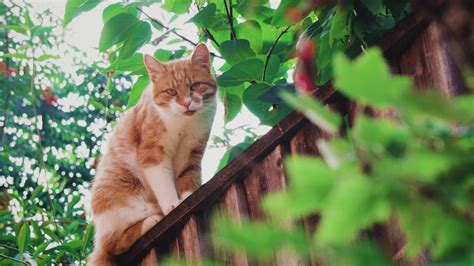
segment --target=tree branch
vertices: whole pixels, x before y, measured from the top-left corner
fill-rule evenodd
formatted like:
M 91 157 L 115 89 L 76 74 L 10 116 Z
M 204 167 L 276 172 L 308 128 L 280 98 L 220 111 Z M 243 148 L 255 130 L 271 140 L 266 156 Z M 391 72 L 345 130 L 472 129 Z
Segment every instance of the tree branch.
M 204 32 L 209 39 L 216 44 L 217 47 L 220 47 L 220 45 L 214 37 L 206 27 L 204 30 L 203 28 Z M 223 57 L 218 56 L 221 58 Z
M 264 65 L 263 76 L 262 76 L 263 81 L 265 81 L 267 68 L 268 67 L 268 63 L 272 53 L 277 44 L 282 36 L 286 33 L 287 33 L 290 27 L 291 26 L 289 26 L 285 28 L 276 39 L 275 41 L 269 50 L 267 54 L 266 59 Z
M 220 45 L 215 38 L 207 28 L 203 28 L 203 32 L 205 33 L 208 38 L 209 39 L 216 44 L 217 47 L 220 47 Z M 195 4 L 197 8 L 198 11 L 201 11 L 201 8 L 197 2 Z
M 185 41 L 193 45 L 193 46 L 197 46 L 199 44 L 195 42 L 177 32 L 176 29 L 173 29 L 165 25 L 161 22 L 154 18 L 149 15 L 140 8 L 138 7 L 136 7 L 137 9 L 149 19 L 153 22 L 159 25 L 168 31 L 172 33 L 180 38 Z M 210 55 L 214 57 L 221 58 L 222 60 L 222 57 L 212 52 L 210 52 Z M 219 45 L 215 40 L 213 36 L 211 34 L 212 38 L 211 41 L 214 41 L 219 47 Z
M 233 40 L 237 39 L 235 31 L 233 24 L 233 19 L 232 4 L 232 0 L 229 0 L 230 4 L 230 9 L 227 4 L 227 0 L 223 0 L 224 2 L 226 12 L 229 23 L 231 35 L 230 36 Z

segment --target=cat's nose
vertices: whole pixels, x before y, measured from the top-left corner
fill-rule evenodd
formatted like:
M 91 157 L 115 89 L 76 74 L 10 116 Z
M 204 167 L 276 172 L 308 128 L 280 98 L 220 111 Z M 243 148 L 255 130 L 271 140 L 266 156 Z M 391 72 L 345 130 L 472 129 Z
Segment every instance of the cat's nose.
M 192 101 L 191 97 L 185 97 L 183 100 L 182 105 L 188 109 L 189 109 L 189 107 Z

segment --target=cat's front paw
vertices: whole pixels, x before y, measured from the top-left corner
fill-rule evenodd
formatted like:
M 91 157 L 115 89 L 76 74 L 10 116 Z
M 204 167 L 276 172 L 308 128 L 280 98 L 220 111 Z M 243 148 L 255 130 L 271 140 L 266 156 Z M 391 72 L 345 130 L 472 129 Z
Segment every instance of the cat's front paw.
M 182 201 L 183 201 L 192 194 L 192 191 L 186 191 L 182 193 L 181 193 L 180 197 Z
M 141 231 L 142 235 L 148 231 L 162 219 L 162 216 L 160 215 L 153 215 L 149 217 L 148 217 L 144 220 L 142 224 L 142 228 Z
M 168 206 L 162 209 L 164 215 L 167 215 L 183 201 L 179 199 L 177 200 Z

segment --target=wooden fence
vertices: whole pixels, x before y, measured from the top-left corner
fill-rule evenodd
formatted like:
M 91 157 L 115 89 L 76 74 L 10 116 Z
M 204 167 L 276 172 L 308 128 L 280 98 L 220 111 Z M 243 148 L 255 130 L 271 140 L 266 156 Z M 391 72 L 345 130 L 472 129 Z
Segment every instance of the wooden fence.
M 214 258 L 228 265 L 256 265 L 243 254 L 228 255 L 213 249 L 210 242 L 209 229 L 210 215 L 217 210 L 225 212 L 237 220 L 246 217 L 256 220 L 266 219 L 260 206 L 261 198 L 267 193 L 284 189 L 287 183 L 283 166 L 283 157 L 295 154 L 307 154 L 320 156 L 315 143 L 317 139 L 332 137 L 313 125 L 299 113 L 294 112 L 284 119 L 195 192 L 126 251 L 117 258 L 118 264 L 129 265 L 138 264 L 153 247 L 159 258 L 168 255 L 174 255 L 191 262 L 203 258 Z M 459 71 L 451 56 L 441 29 L 436 23 L 415 14 L 407 18 L 386 34 L 379 44 L 391 66 L 394 73 L 410 75 L 414 77 L 416 85 L 421 89 L 438 88 L 447 96 L 461 93 L 466 90 Z M 360 107 L 333 90 L 329 84 L 316 91 L 315 97 L 340 113 L 349 115 L 351 125 L 358 113 L 362 112 L 377 116 L 390 116 L 390 112 L 381 112 L 373 109 Z M 387 252 L 396 258 L 404 243 L 403 237 L 397 229 L 396 220 L 385 225 L 376 226 L 370 234 Z M 274 265 L 318 265 L 317 260 L 301 261 L 295 256 L 289 253 L 275 255 Z M 314 231 L 317 224 L 318 217 L 309 217 L 302 222 L 308 232 Z M 422 265 L 426 258 L 420 256 L 419 260 L 408 262 L 400 259 L 400 264 Z

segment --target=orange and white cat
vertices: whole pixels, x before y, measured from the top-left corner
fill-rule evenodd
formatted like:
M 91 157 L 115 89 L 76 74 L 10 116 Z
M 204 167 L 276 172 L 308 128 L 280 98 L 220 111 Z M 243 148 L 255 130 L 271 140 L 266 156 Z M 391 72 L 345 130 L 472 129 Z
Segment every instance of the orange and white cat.
M 207 47 L 202 44 L 197 46 L 191 58 L 162 63 L 149 55 L 145 55 L 144 61 L 152 84 L 145 90 L 138 104 L 126 112 L 118 122 L 108 142 L 106 152 L 101 157 L 93 184 L 91 205 L 95 227 L 95 248 L 88 260 L 89 265 L 113 265 L 115 256 L 127 250 L 130 246 L 134 242 L 194 191 L 200 184 L 201 159 L 208 140 L 216 106 L 216 81 L 210 72 L 211 64 Z

